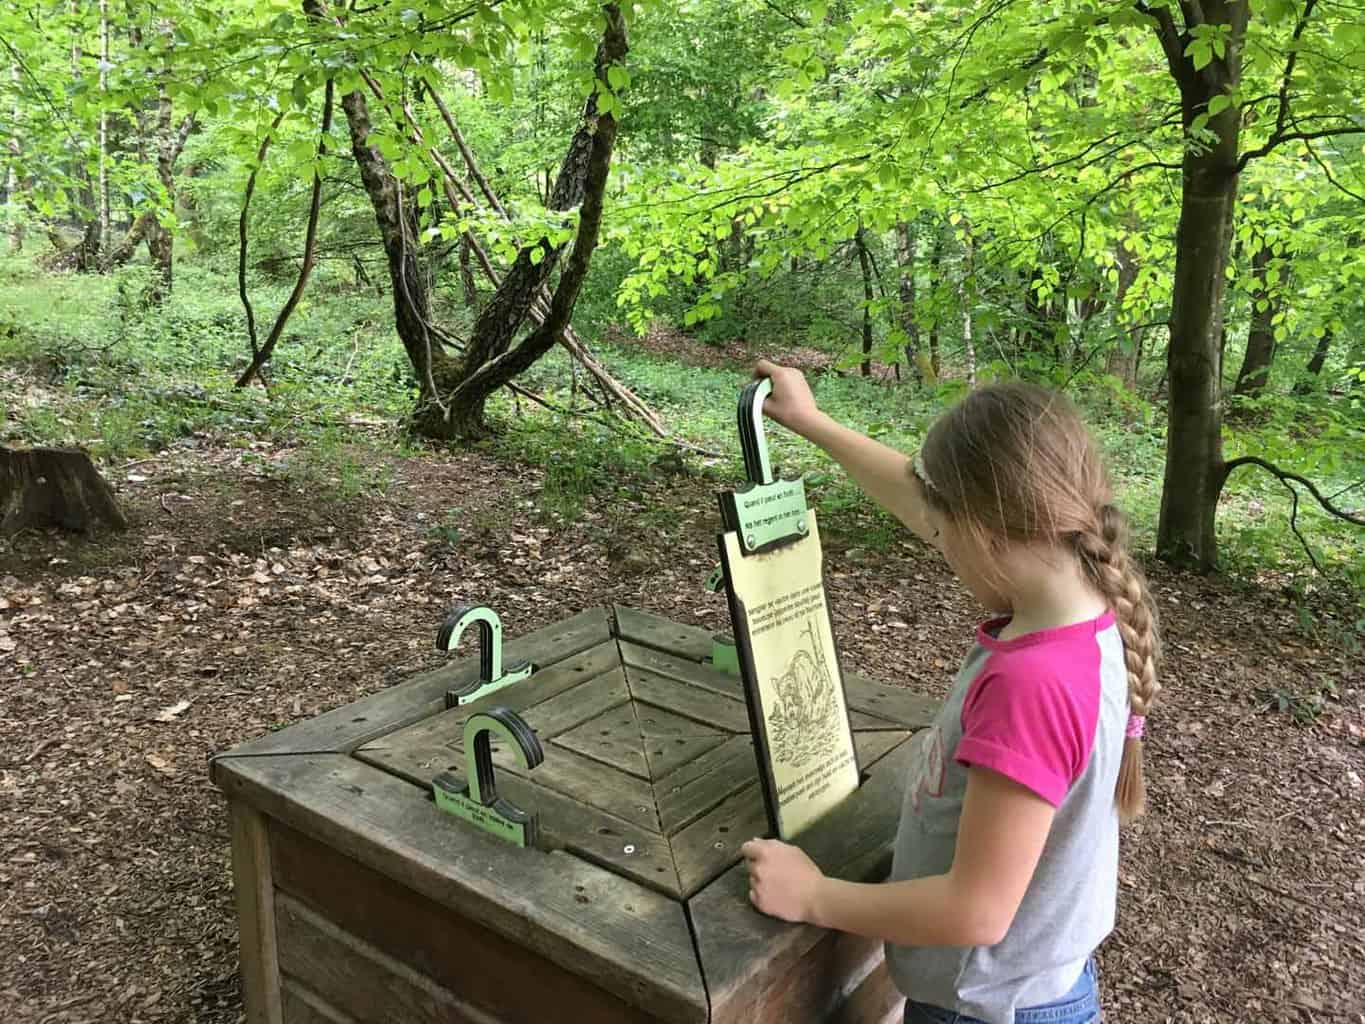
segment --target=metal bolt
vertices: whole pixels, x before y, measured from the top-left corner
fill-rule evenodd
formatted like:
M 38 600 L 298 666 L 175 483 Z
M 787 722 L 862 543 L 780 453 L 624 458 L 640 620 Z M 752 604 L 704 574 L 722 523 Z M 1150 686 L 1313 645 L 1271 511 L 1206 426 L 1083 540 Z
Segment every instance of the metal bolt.
M 628 844 L 623 847 L 623 852 L 628 855 L 632 855 L 636 852 L 636 848 L 633 844 Z
M 797 527 L 798 531 L 804 534 L 809 529 L 805 519 L 800 519 L 797 523 Z
M 720 850 L 724 848 L 725 844 L 723 841 L 718 841 L 713 844 L 715 849 Z
M 747 547 L 752 548 L 756 547 L 755 537 L 752 535 L 746 535 L 745 539 L 745 543 Z

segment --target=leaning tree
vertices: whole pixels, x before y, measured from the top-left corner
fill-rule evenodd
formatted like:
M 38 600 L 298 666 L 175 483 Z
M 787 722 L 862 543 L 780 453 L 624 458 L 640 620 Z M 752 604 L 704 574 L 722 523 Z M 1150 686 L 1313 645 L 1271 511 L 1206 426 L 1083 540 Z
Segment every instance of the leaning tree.
M 662 437 L 666 431 L 653 411 L 600 364 L 572 328 L 571 317 L 600 233 L 604 197 L 617 130 L 615 90 L 628 79 L 621 66 L 628 49 L 625 19 L 616 3 L 603 6 L 588 95 L 545 205 L 550 219 L 515 244 L 515 254 L 500 267 L 470 223 L 487 216 L 514 223 L 442 97 L 446 65 L 415 43 L 425 38 L 425 27 L 402 56 L 402 72 L 396 76 L 332 57 L 323 60 L 324 96 L 302 263 L 294 288 L 261 341 L 246 285 L 248 213 L 256 172 L 248 180 L 240 220 L 239 285 L 246 311 L 253 359 L 237 380 L 240 387 L 252 382 L 270 360 L 314 266 L 323 176 L 319 167 L 326 155 L 337 93 L 359 179 L 372 206 L 389 273 L 396 330 L 418 381 L 419 397 L 410 423 L 418 435 L 445 440 L 482 436 L 488 430 L 485 412 L 488 397 L 505 386 L 527 394 L 514 380 L 556 344 L 564 347 L 596 386 L 598 402 L 641 422 Z M 494 288 L 466 339 L 455 338 L 434 316 L 427 241 L 432 235 L 457 237 L 466 274 L 476 265 Z M 315 0 L 306 0 L 303 11 L 324 42 L 336 46 L 358 37 L 360 29 Z M 409 85 L 439 112 L 439 126 L 459 156 L 448 156 L 417 109 Z M 255 166 L 260 165 L 286 112 L 282 110 L 261 141 Z M 299 69 L 295 91 L 305 92 L 320 72 L 312 65 Z M 439 224 L 423 221 L 442 197 L 446 210 Z M 467 12 L 446 18 L 447 24 L 465 20 Z M 485 35 L 501 25 L 492 15 Z M 510 7 L 500 13 L 505 22 L 514 16 Z

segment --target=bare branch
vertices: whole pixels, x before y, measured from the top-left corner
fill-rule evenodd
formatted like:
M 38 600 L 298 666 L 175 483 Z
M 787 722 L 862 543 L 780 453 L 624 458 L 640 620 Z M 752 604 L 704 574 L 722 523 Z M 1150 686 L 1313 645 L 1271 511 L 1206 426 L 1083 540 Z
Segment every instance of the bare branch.
M 1184 82 L 1187 73 L 1185 63 L 1182 35 L 1173 18 L 1169 9 L 1163 6 L 1152 7 L 1141 0 L 1134 5 L 1139 12 L 1156 20 L 1155 30 L 1159 41 L 1165 54 L 1170 72 L 1177 82 Z
M 239 242 L 238 281 L 239 295 L 245 310 L 253 362 L 259 357 L 259 350 L 254 311 L 249 298 L 246 279 L 248 248 L 248 212 L 253 197 L 258 173 L 264 161 L 275 134 L 286 115 L 286 110 L 282 109 L 273 122 L 258 148 L 255 164 L 247 180 L 239 220 Z
M 303 263 L 293 289 L 277 317 L 270 333 L 258 352 L 254 353 L 252 361 L 235 382 L 237 387 L 245 387 L 271 357 L 288 321 L 302 297 L 315 263 L 314 255 L 321 203 L 322 184 L 320 170 L 315 168 L 312 184 L 309 214 L 306 229 Z M 331 128 L 334 105 L 334 81 L 328 78 L 325 88 L 323 110 L 317 150 L 318 161 L 325 157 L 327 138 Z
M 1329 166 L 1320 156 L 1311 142 L 1305 140 L 1305 147 L 1311 157 L 1324 173 L 1329 183 L 1345 194 L 1360 202 L 1365 203 L 1365 196 L 1352 190 L 1335 178 Z
M 772 0 L 762 0 L 767 7 L 791 23 L 802 29 L 809 28 L 809 24 L 797 15 L 784 9 Z
M 1297 22 L 1291 38 L 1280 89 L 1278 95 L 1278 111 L 1274 136 L 1283 134 L 1287 123 L 1289 112 L 1289 92 L 1298 57 L 1298 45 L 1318 0 L 1306 0 L 1304 9 Z
M 1286 142 L 1295 141 L 1311 141 L 1316 139 L 1365 134 L 1365 129 L 1358 125 L 1354 124 L 1347 127 L 1324 129 L 1313 131 L 1297 131 L 1273 134 L 1261 147 L 1245 151 L 1238 160 L 1236 169 L 1239 174 L 1250 161 L 1264 157 Z
M 1223 468 L 1224 482 L 1236 468 L 1246 465 L 1253 465 L 1264 469 L 1285 483 L 1293 481 L 1302 485 L 1318 502 L 1324 510 L 1335 517 L 1359 526 L 1365 526 L 1365 513 L 1349 511 L 1339 508 L 1327 497 L 1322 494 L 1314 483 L 1301 475 L 1284 470 L 1270 462 L 1255 456 L 1243 456 L 1224 463 Z

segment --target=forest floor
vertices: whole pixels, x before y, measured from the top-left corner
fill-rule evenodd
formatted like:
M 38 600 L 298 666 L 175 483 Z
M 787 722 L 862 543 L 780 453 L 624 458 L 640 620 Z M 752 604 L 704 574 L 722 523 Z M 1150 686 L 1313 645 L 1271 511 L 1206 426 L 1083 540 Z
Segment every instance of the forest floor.
M 0 943 L 0 1018 L 10 1023 L 241 1021 L 225 803 L 208 779 L 209 756 L 279 726 L 316 715 L 434 665 L 433 634 L 446 609 L 466 599 L 492 603 L 514 636 L 592 606 L 619 603 L 721 629 L 724 603 L 701 586 L 714 561 L 714 481 L 684 473 L 587 497 L 578 521 L 563 524 L 536 511 L 539 475 L 475 452 L 392 460 L 385 491 L 334 505 L 263 469 L 289 451 L 219 447 L 191 437 L 161 455 L 110 471 L 133 525 L 126 534 L 93 542 L 52 535 L 22 534 L 0 558 Z M 1109 1019 L 1126 1023 L 1365 1020 L 1365 675 L 1340 609 L 1318 608 L 1312 635 L 1289 596 L 1223 579 L 1184 576 L 1152 570 L 1166 637 L 1165 692 L 1150 735 L 1151 814 L 1125 834 L 1118 930 L 1100 954 Z M 933 553 L 908 537 L 882 548 L 862 547 L 853 515 L 830 521 L 825 539 L 836 626 L 850 666 L 888 681 L 941 695 L 966 648 L 979 612 Z M 1302 723 L 1268 706 L 1281 696 L 1306 712 Z

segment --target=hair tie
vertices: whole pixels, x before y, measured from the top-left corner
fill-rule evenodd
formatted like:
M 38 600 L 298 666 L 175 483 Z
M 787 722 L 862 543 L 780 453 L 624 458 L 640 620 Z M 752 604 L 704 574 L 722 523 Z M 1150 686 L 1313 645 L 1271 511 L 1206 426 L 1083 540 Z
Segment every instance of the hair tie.
M 1127 739 L 1140 740 L 1143 738 L 1145 729 L 1145 716 L 1130 712 L 1127 721 L 1125 733 Z

